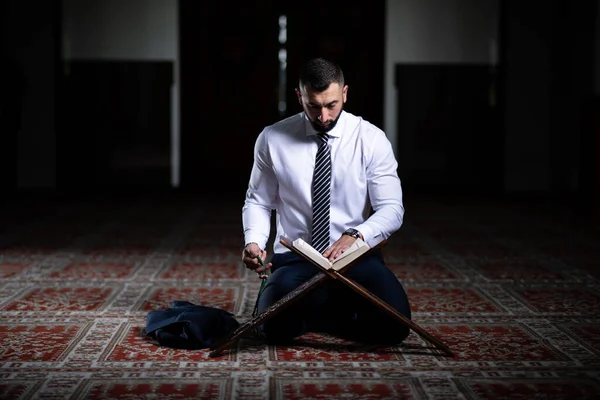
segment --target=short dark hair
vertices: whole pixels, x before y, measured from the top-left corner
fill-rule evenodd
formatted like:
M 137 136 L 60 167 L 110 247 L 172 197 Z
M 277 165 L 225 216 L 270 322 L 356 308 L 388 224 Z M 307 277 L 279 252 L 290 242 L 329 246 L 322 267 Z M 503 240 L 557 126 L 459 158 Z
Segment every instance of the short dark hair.
M 321 92 L 325 90 L 333 83 L 338 83 L 341 87 L 344 86 L 344 76 L 340 66 L 333 62 L 322 58 L 313 58 L 305 63 L 302 69 L 301 69 L 299 81 L 300 86 L 305 86 L 310 85 L 312 89 L 318 92 Z

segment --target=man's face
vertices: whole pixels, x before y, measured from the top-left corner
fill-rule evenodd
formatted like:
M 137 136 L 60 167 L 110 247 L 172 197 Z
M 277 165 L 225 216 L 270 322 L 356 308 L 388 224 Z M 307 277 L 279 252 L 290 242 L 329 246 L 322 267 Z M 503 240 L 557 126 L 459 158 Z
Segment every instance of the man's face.
M 343 108 L 344 103 L 346 102 L 348 86 L 346 84 L 343 88 L 337 83 L 332 83 L 328 88 L 321 92 L 317 92 L 312 89 L 310 85 L 302 86 L 296 90 L 299 102 L 302 106 L 312 125 L 317 132 L 329 132 L 335 126 Z

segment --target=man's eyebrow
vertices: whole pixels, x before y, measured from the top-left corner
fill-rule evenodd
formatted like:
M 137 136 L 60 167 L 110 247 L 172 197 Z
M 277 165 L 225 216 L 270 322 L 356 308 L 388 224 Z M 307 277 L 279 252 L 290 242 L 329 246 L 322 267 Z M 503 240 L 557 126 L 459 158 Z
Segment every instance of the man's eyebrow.
M 326 107 L 334 105 L 338 102 L 340 101 L 338 100 L 334 100 L 322 106 L 325 107 Z M 316 103 L 310 102 L 309 101 L 309 106 L 316 106 L 318 107 L 322 105 Z

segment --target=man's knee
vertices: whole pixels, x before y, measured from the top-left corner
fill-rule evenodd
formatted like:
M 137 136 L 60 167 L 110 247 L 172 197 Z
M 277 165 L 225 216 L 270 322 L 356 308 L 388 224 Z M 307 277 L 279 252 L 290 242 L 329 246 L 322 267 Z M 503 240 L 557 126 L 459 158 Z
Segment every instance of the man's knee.
M 284 294 L 289 292 L 295 289 L 299 284 L 291 273 L 290 267 L 284 267 L 277 269 L 274 273 L 269 276 L 268 284 L 274 287 L 277 292 Z
M 292 266 L 283 266 L 277 269 L 270 275 L 268 284 L 274 286 L 277 292 L 282 293 L 282 295 L 286 294 L 293 290 L 314 276 L 318 271 L 315 267 L 302 265 L 294 265 Z

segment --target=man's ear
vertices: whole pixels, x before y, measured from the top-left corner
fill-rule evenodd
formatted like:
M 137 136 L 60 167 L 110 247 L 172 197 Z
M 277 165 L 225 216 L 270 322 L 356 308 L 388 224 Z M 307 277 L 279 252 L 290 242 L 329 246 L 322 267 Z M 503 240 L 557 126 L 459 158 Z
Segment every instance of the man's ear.
M 343 103 L 346 103 L 347 99 L 348 85 L 345 85 L 343 89 Z
M 299 104 L 303 105 L 302 104 L 302 96 L 301 91 L 297 88 L 296 87 L 295 91 L 297 95 Z

